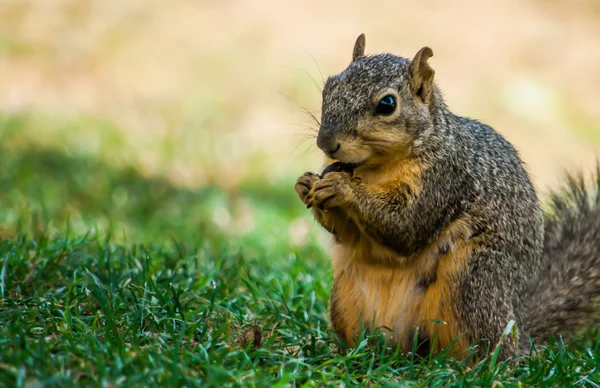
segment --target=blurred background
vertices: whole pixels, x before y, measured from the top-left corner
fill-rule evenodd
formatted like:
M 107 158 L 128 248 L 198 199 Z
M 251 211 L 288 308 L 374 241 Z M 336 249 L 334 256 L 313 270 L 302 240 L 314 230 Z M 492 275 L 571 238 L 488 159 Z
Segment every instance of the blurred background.
M 322 159 L 314 144 L 315 124 L 309 115 L 320 116 L 320 87 L 327 76 L 341 71 L 348 65 L 355 38 L 366 32 L 368 53 L 390 52 L 410 58 L 425 44 L 433 48 L 437 81 L 453 111 L 487 122 L 508 138 L 518 148 L 542 196 L 561 182 L 564 170 L 592 170 L 600 142 L 600 2 L 592 0 L 419 1 L 331 1 L 171 0 L 1 0 L 0 11 L 0 236 L 10 236 L 23 227 L 38 233 L 50 231 L 108 231 L 118 240 L 151 241 L 168 238 L 223 242 L 232 239 L 261 246 L 311 243 L 324 237 L 292 191 L 296 176 L 307 170 L 318 170 Z

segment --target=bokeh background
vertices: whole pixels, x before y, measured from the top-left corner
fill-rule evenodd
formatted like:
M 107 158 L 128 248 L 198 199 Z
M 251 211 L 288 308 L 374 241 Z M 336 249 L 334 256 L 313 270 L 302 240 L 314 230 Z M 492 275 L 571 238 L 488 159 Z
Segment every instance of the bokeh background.
M 93 229 L 112 233 L 114 239 L 140 241 L 170 238 L 225 242 L 235 235 L 236 241 L 263 246 L 284 244 L 301 245 L 324 238 L 296 197 L 292 187 L 299 173 L 320 168 L 321 157 L 314 144 L 315 124 L 309 114 L 320 115 L 320 87 L 327 76 L 340 71 L 349 63 L 355 37 L 366 32 L 368 53 L 390 52 L 411 58 L 424 44 L 432 47 L 435 55 L 431 63 L 450 107 L 457 113 L 474 117 L 492 125 L 517 146 L 543 198 L 550 188 L 559 186 L 565 170 L 592 170 L 600 143 L 600 2 L 593 0 L 418 1 L 333 1 L 169 0 L 2 0 L 0 10 L 0 234 L 10 235 L 23 228 L 38 232 Z

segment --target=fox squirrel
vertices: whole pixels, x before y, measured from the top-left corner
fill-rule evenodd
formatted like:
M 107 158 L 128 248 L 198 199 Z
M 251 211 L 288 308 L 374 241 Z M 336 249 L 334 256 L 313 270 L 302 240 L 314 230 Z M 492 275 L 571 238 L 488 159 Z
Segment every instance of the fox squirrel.
M 451 346 L 450 354 L 461 355 L 473 341 L 487 340 L 496 345 L 511 319 L 518 325 L 516 340 L 501 344 L 501 359 L 530 352 L 529 336 L 545 342 L 551 335 L 567 335 L 595 322 L 600 305 L 600 196 L 588 194 L 582 178 L 570 177 L 568 191 L 552 195 L 552 210 L 543 214 L 537 194 L 520 158 L 513 146 L 491 127 L 473 119 L 457 116 L 448 109 L 434 81 L 434 71 L 427 62 L 434 52 L 425 46 L 410 60 L 389 54 L 365 55 L 365 34 L 357 38 L 350 65 L 342 73 L 328 78 L 323 89 L 322 115 L 316 144 L 328 156 L 324 174 L 306 173 L 297 180 L 295 189 L 303 203 L 312 210 L 315 218 L 334 238 L 332 257 L 334 277 L 329 306 L 330 326 L 349 345 L 355 345 L 362 325 L 368 330 L 379 327 L 388 328 L 388 340 L 407 352 L 413 350 L 438 352 Z M 596 178 L 600 189 L 600 168 Z

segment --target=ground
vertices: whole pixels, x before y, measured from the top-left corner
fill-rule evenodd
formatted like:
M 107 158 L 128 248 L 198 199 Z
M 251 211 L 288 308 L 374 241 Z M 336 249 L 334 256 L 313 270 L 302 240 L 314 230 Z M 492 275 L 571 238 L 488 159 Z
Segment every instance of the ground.
M 452 2 L 429 1 L 400 5 L 396 2 L 304 2 L 293 7 L 284 2 L 220 1 L 132 1 L 11 0 L 0 3 L 0 113 L 0 386 L 81 385 L 271 386 L 288 384 L 312 386 L 366 385 L 465 386 L 542 386 L 599 385 L 600 343 L 596 330 L 567 346 L 557 343 L 519 364 L 495 362 L 493 347 L 488 358 L 471 367 L 449 359 L 400 355 L 378 343 L 375 335 L 352 350 L 342 348 L 327 327 L 327 304 L 332 272 L 326 253 L 327 239 L 294 194 L 293 183 L 302 172 L 318 168 L 321 157 L 314 146 L 314 125 L 304 110 L 319 116 L 319 89 L 325 76 L 340 71 L 349 61 L 354 38 L 365 31 L 368 52 L 392 51 L 410 58 L 423 44 L 433 48 L 436 77 L 452 109 L 493 125 L 517 146 L 544 200 L 547 189 L 560 184 L 565 168 L 591 170 L 600 140 L 600 49 L 599 7 L 594 1 L 558 1 Z

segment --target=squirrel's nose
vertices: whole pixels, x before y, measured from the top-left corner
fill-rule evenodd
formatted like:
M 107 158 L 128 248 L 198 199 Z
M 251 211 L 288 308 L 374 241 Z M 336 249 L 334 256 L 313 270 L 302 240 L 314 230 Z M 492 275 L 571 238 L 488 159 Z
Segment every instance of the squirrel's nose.
M 341 143 L 337 141 L 337 140 L 330 136 L 318 134 L 320 135 L 317 138 L 317 146 L 327 154 L 332 155 L 338 151 L 341 147 Z
M 333 156 L 341 147 L 341 143 L 334 143 L 328 145 L 328 147 L 320 147 L 324 152 L 331 156 Z

